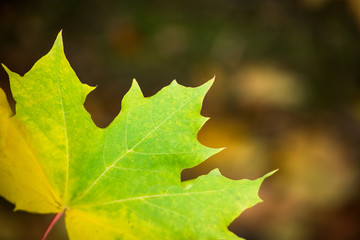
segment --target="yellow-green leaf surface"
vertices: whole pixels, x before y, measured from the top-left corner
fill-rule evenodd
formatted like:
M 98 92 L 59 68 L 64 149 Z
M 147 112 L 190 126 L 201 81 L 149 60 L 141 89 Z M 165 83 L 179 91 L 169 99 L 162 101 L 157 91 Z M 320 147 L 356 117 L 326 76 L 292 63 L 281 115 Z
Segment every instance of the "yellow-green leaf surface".
M 207 119 L 200 115 L 203 98 L 213 82 L 211 81 L 197 88 L 188 88 L 173 82 L 153 96 L 145 98 L 135 80 L 122 102 L 121 112 L 107 128 L 103 129 L 97 127 L 83 106 L 86 96 L 93 88 L 80 82 L 68 62 L 64 54 L 61 34 L 59 34 L 50 52 L 36 63 L 31 70 L 22 77 L 3 66 L 9 75 L 12 93 L 16 102 L 16 114 L 13 115 L 7 103 L 5 95 L 0 88 L 0 195 L 16 205 L 16 209 L 39 213 L 56 213 L 65 211 L 65 221 L 70 239 L 173 239 L 240 239 L 226 228 L 241 212 L 261 201 L 257 193 L 261 183 L 266 176 L 253 181 L 228 179 L 215 170 L 194 180 L 183 182 L 179 181 L 182 169 L 194 167 L 219 151 L 202 145 L 197 140 L 197 134 Z

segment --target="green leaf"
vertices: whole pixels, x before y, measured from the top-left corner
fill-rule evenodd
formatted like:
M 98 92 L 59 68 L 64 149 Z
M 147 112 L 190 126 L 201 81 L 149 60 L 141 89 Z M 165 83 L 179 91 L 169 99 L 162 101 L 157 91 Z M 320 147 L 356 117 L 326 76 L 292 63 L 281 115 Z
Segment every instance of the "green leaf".
M 194 180 L 181 182 L 180 174 L 183 169 L 195 166 L 221 150 L 205 147 L 197 141 L 197 134 L 207 119 L 200 115 L 203 98 L 214 80 L 196 88 L 190 88 L 179 85 L 175 81 L 151 97 L 145 99 L 135 79 L 129 92 L 124 96 L 121 112 L 107 128 L 103 129 L 97 127 L 83 106 L 86 96 L 93 88 L 80 82 L 64 55 L 61 32 L 57 38 L 51 51 L 37 62 L 29 72 L 22 77 L 4 67 L 10 78 L 11 90 L 16 101 L 16 115 L 12 116 L 11 111 L 7 104 L 5 95 L 0 89 L 0 195 L 17 205 L 15 209 L 39 213 L 57 213 L 65 211 L 66 225 L 70 239 L 239 239 L 226 228 L 241 212 L 261 201 L 257 193 L 261 183 L 269 174 L 256 180 L 229 180 L 215 170 Z

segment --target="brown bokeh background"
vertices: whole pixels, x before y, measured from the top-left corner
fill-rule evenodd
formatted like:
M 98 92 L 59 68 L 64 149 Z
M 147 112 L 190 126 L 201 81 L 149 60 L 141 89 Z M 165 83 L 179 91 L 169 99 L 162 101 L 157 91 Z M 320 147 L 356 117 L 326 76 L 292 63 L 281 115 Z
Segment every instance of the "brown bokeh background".
M 0 61 L 16 72 L 24 75 L 35 62 L 49 50 L 58 32 L 62 29 L 66 55 L 81 81 L 99 87 L 89 95 L 85 104 L 97 126 L 106 127 L 119 112 L 121 99 L 130 86 L 132 78 L 136 78 L 146 96 L 151 96 L 174 79 L 186 86 L 198 86 L 216 75 L 216 82 L 204 101 L 203 115 L 211 117 L 199 134 L 199 140 L 207 146 L 228 148 L 197 167 L 184 171 L 181 178 L 190 179 L 218 167 L 225 176 L 234 179 L 248 178 L 253 180 L 274 169 L 280 169 L 275 175 L 265 181 L 260 192 L 264 202 L 246 211 L 230 225 L 231 231 L 249 240 L 281 240 L 320 239 L 335 240 L 360 239 L 359 145 L 360 141 L 360 0 L 224 0 L 203 0 L 103 1 L 39 0 L 29 1 L 1 0 L 0 5 Z M 53 215 L 37 215 L 24 212 L 12 212 L 13 205 L 0 198 L 0 240 L 39 239 Z M 47 239 L 67 239 L 63 218 Z M 0 87 L 6 90 L 10 102 L 14 104 L 9 88 L 8 78 L 4 70 L 0 68 Z

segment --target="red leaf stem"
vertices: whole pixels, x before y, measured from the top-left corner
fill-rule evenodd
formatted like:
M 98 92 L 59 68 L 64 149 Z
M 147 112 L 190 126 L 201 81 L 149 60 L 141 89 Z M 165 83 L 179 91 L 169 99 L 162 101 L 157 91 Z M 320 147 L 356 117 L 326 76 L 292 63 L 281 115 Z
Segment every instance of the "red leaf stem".
M 41 239 L 41 240 L 45 240 L 51 230 L 56 223 L 61 217 L 64 214 L 65 210 L 64 211 L 57 213 L 47 228 L 44 234 Z

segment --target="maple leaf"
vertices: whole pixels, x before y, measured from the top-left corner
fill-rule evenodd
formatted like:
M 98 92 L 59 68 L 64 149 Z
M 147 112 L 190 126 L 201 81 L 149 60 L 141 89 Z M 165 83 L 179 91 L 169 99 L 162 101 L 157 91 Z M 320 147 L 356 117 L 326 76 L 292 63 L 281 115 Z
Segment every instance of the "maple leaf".
M 261 183 L 269 174 L 256 180 L 231 180 L 221 175 L 217 169 L 194 180 L 181 182 L 180 174 L 183 169 L 194 167 L 222 149 L 207 148 L 197 141 L 197 134 L 207 119 L 200 114 L 203 99 L 213 80 L 197 88 L 184 87 L 174 82 L 151 97 L 145 99 L 135 79 L 130 90 L 124 97 L 120 113 L 106 129 L 96 127 L 83 105 L 86 97 L 94 88 L 80 82 L 68 62 L 64 54 L 61 34 L 60 32 L 50 52 L 38 61 L 29 72 L 22 77 L 3 66 L 9 75 L 12 93 L 16 102 L 16 115 L 13 115 L 7 103 L 4 92 L 0 89 L 0 195 L 16 205 L 15 209 L 38 213 L 64 213 L 69 239 L 240 239 L 226 228 L 241 212 L 261 201 L 257 193 Z

